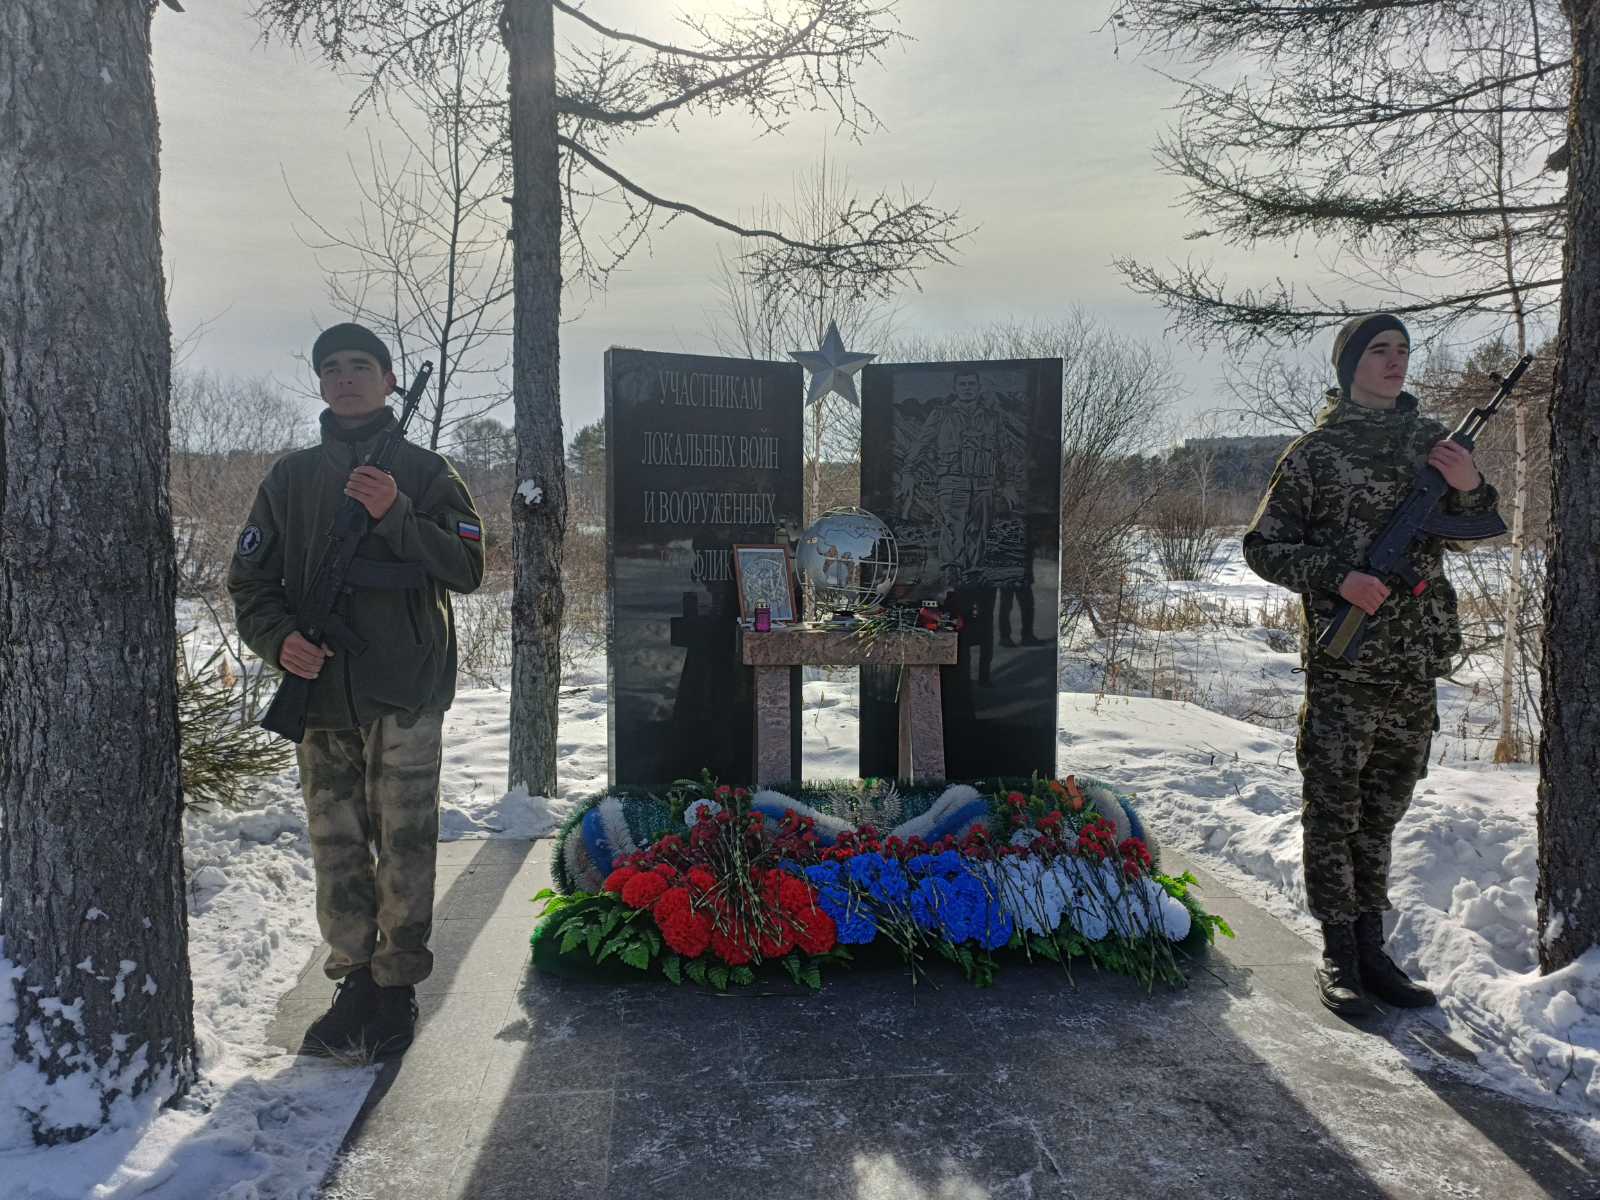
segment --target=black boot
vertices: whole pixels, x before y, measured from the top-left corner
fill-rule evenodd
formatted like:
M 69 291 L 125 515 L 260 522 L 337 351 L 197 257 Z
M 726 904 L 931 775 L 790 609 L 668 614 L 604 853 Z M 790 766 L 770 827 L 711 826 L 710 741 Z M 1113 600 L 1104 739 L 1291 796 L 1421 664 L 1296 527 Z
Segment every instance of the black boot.
M 329 1010 L 309 1027 L 303 1041 L 302 1051 L 313 1055 L 333 1057 L 360 1053 L 367 1026 L 377 1009 L 379 990 L 367 966 L 360 966 L 338 981 L 335 997 Z
M 1362 912 L 1354 925 L 1357 946 L 1358 966 L 1362 983 L 1370 993 L 1386 1003 L 1402 1008 L 1421 1008 L 1437 1004 L 1436 995 L 1428 988 L 1413 981 L 1388 957 L 1383 948 L 1382 914 L 1378 912 Z
M 376 1012 L 368 1023 L 365 1033 L 367 1046 L 374 1057 L 388 1057 L 403 1053 L 413 1041 L 418 1009 L 415 998 L 415 988 L 410 986 L 379 987 Z
M 1354 927 L 1350 924 L 1324 922 L 1322 926 L 1324 941 L 1323 958 L 1314 971 L 1322 1004 L 1340 1016 L 1368 1016 L 1375 1010 L 1362 990 L 1357 963 L 1357 953 Z

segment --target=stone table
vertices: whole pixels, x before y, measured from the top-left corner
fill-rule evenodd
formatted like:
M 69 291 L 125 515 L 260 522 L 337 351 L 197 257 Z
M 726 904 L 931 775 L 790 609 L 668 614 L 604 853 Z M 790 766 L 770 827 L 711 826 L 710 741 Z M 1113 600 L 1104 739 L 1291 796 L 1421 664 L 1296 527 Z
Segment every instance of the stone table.
M 754 780 L 759 786 L 796 779 L 798 765 L 791 757 L 789 673 L 794 666 L 901 666 L 898 694 L 898 777 L 909 780 L 944 779 L 945 769 L 942 702 L 939 667 L 956 664 L 958 635 L 953 631 L 901 631 L 877 634 L 870 640 L 851 631 L 779 627 L 763 634 L 740 627 L 740 660 L 755 669 Z

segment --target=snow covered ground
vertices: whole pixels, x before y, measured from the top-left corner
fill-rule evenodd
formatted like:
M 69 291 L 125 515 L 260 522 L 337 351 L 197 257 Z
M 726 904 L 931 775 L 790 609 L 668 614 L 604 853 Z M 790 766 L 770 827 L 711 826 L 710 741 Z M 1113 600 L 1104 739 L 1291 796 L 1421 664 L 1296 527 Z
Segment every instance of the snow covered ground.
M 304 813 L 290 775 L 262 787 L 259 808 L 245 813 L 191 814 L 186 821 L 185 858 L 190 890 L 190 939 L 196 1026 L 204 1077 L 190 1095 L 170 1110 L 129 1114 L 128 1124 L 75 1145 L 33 1150 L 15 1105 L 39 1097 L 38 1084 L 11 1062 L 10 1011 L 0 1011 L 0 1172 L 5 1196 L 73 1200 L 94 1197 L 293 1197 L 311 1194 L 366 1094 L 374 1072 L 297 1059 L 265 1043 L 278 997 L 290 988 L 319 941 L 312 906 L 313 887 Z M 0 1002 L 12 1009 L 9 986 Z
M 189 816 L 186 853 L 191 889 L 191 956 L 205 1079 L 187 1101 L 71 1147 L 39 1151 L 20 1144 L 14 1106 L 31 1085 L 10 1063 L 8 1013 L 0 1007 L 0 1180 L 17 1200 L 83 1200 L 90 1197 L 224 1197 L 238 1200 L 309 1196 L 365 1094 L 371 1072 L 293 1059 L 265 1041 L 276 1003 L 317 945 L 308 845 L 292 772 L 262 786 L 258 810 Z M 1296 766 L 1289 724 L 1301 690 L 1291 634 L 1273 626 L 1285 595 L 1249 577 L 1231 547 L 1217 580 L 1204 584 L 1142 583 L 1134 598 L 1163 630 L 1079 640 L 1063 654 L 1058 770 L 1094 773 L 1133 793 L 1162 839 L 1310 938 L 1316 930 L 1303 911 Z M 1437 1019 L 1455 1039 L 1476 1049 L 1484 1083 L 1580 1116 L 1600 1135 L 1600 949 L 1550 978 L 1537 975 L 1534 919 L 1536 770 L 1490 763 L 1484 721 L 1493 717 L 1494 663 L 1478 663 L 1441 689 L 1442 723 L 1430 771 L 1396 837 L 1392 951 L 1406 966 L 1420 970 L 1441 994 Z M 597 658 L 570 675 L 561 697 L 560 796 L 502 793 L 508 750 L 504 688 L 464 688 L 446 723 L 442 837 L 526 837 L 550 831 L 579 799 L 605 785 L 607 674 Z M 854 774 L 857 697 L 853 679 L 843 673 L 812 678 L 805 684 L 805 770 L 812 778 Z

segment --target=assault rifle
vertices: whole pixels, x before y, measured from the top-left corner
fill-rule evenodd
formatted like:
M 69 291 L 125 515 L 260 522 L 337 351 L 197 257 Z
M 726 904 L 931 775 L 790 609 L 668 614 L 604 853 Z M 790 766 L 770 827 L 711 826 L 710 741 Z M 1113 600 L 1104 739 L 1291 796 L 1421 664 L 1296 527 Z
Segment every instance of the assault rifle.
M 361 502 L 347 495 L 335 515 L 319 565 L 298 612 L 300 634 L 314 646 L 321 646 L 331 634 L 338 648 L 358 651 L 359 642 L 334 611 L 346 592 L 350 573 L 360 543 L 371 527 L 371 517 Z M 260 727 L 296 743 L 303 741 L 311 681 L 286 671 L 272 701 L 260 723 Z M 399 424 L 380 438 L 364 464 L 388 472 L 422 397 L 434 365 L 425 360 L 404 396 Z
M 1408 556 L 1413 543 L 1427 535 L 1454 541 L 1486 540 L 1507 532 L 1504 522 L 1495 512 L 1480 515 L 1452 516 L 1439 510 L 1438 505 L 1450 487 L 1438 469 L 1424 463 L 1410 491 L 1368 549 L 1360 570 L 1381 580 L 1398 579 L 1416 596 L 1422 595 L 1429 583 L 1412 569 Z M 1317 644 L 1326 652 L 1353 664 L 1357 659 L 1366 631 L 1367 613 L 1343 599 Z M 1504 378 L 1490 375 L 1500 386 L 1487 404 L 1470 410 L 1448 437 L 1470 450 L 1486 421 L 1497 411 L 1532 361 L 1532 355 L 1524 355 Z

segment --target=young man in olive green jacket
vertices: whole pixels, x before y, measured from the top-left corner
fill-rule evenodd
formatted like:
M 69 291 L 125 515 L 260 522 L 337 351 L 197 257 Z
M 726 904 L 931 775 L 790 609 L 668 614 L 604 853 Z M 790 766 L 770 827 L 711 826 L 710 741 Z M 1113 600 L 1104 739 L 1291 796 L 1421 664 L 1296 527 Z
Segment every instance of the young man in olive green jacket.
M 297 755 L 316 872 L 318 925 L 331 950 L 324 971 L 339 984 L 333 1005 L 308 1031 L 304 1048 L 317 1053 L 400 1052 L 411 1042 L 416 1015 L 415 985 L 430 973 L 442 718 L 454 698 L 457 654 L 449 592 L 469 593 L 481 583 L 484 566 L 481 524 L 465 485 L 444 457 L 403 441 L 389 473 L 362 464 L 397 418 L 384 402 L 396 386 L 388 350 L 370 330 L 346 322 L 320 334 L 311 354 L 324 402 L 320 446 L 291 453 L 274 465 L 261 485 L 229 569 L 228 583 L 242 640 L 261 658 L 311 682 L 306 733 Z M 347 496 L 361 502 L 372 522 L 347 579 L 351 586 L 325 645 L 313 645 L 298 631 L 297 608 L 314 580 L 336 512 Z

